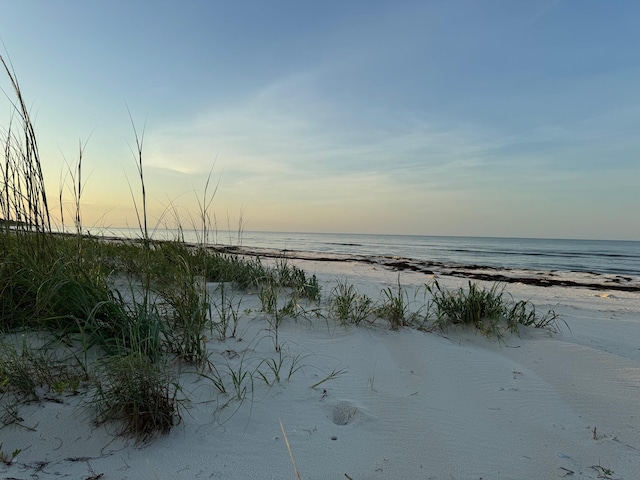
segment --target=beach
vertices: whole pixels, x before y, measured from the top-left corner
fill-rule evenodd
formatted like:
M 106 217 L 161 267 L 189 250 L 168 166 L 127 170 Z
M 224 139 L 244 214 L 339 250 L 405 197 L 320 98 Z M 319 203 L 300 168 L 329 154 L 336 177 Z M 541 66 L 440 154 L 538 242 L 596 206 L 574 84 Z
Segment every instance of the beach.
M 294 463 L 302 479 L 449 479 L 636 478 L 640 467 L 640 423 L 637 406 L 640 378 L 640 295 L 636 292 L 509 283 L 506 291 L 516 299 L 530 300 L 540 312 L 552 309 L 561 316 L 561 333 L 524 327 L 517 333 L 493 340 L 465 327 L 425 333 L 408 327 L 394 330 L 385 325 L 342 325 L 328 318 L 285 319 L 279 327 L 279 351 L 275 349 L 273 335 L 265 318 L 256 314 L 240 319 L 236 338 L 206 341 L 211 363 L 218 367 L 251 372 L 245 379 L 249 394 L 238 400 L 232 392 L 221 396 L 204 376 L 185 370 L 180 373 L 183 400 L 180 420 L 169 433 L 143 444 L 114 435 L 114 426 L 93 427 L 81 394 L 33 403 L 21 408 L 22 425 L 0 430 L 3 451 L 21 449 L 11 463 L 0 465 L 1 478 L 166 479 L 220 478 L 229 479 L 296 479 Z M 315 273 L 325 296 L 340 278 L 376 300 L 383 289 L 402 285 L 417 305 L 424 294 L 422 286 L 434 276 L 359 262 L 290 260 L 310 274 Z M 268 386 L 256 372 L 265 372 L 265 358 L 282 366 L 281 380 Z M 243 310 L 257 310 L 259 302 L 255 294 L 235 292 Z M 436 280 L 448 289 L 467 285 L 466 279 L 441 275 Z
M 640 2 L 377 1 L 373 2 L 50 2 L 4 2 L 1 19 L 0 88 L 6 121 L 0 128 L 0 480 L 455 480 L 640 479 L 640 254 L 638 128 Z

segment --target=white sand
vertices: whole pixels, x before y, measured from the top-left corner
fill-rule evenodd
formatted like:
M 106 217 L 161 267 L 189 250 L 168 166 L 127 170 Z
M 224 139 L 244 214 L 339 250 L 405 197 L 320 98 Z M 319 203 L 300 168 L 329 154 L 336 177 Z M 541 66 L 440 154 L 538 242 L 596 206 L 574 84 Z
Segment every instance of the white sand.
M 184 410 L 182 422 L 167 435 L 143 447 L 112 436 L 105 428 L 92 428 L 82 408 L 74 408 L 80 397 L 65 398 L 65 404 L 46 402 L 25 407 L 21 412 L 30 430 L 15 428 L 0 430 L 4 450 L 23 449 L 12 465 L 0 465 L 1 478 L 208 479 L 295 479 L 295 475 L 279 423 L 284 426 L 302 479 L 507 479 L 604 478 L 605 469 L 611 469 L 610 479 L 640 479 L 640 294 L 554 287 L 544 288 L 514 284 L 506 288 L 517 299 L 531 299 L 541 312 L 553 307 L 572 329 L 553 336 L 538 330 L 525 330 L 499 344 L 471 332 L 451 331 L 441 335 L 410 330 L 392 331 L 384 327 L 342 327 L 324 320 L 285 322 L 280 330 L 286 369 L 296 355 L 304 368 L 271 389 L 255 377 L 253 395 L 240 403 L 218 395 L 205 379 L 185 376 L 183 382 L 191 400 Z M 276 357 L 265 319 L 250 317 L 240 325 L 242 340 L 209 341 L 214 364 L 256 369 L 262 359 Z M 396 285 L 397 273 L 366 265 L 303 262 L 305 270 L 318 273 L 327 296 L 336 276 L 345 277 L 361 291 L 377 299 L 382 288 Z M 428 280 L 424 274 L 402 273 L 401 283 L 410 289 Z M 346 372 L 312 390 L 311 385 L 342 368 Z M 442 277 L 440 283 L 452 287 L 466 284 L 464 280 Z

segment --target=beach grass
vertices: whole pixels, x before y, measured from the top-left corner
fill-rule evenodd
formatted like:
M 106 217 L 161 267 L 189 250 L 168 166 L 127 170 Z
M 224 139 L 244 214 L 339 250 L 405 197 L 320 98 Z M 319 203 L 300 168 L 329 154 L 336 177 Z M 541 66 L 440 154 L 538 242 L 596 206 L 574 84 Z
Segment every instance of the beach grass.
M 359 293 L 357 289 L 353 284 L 349 284 L 345 279 L 337 279 L 336 284 L 330 292 L 329 308 L 329 314 L 343 324 L 354 323 L 356 326 L 371 317 L 374 311 L 374 301 L 366 295 Z
M 431 296 L 431 300 L 427 306 L 427 323 L 433 328 L 442 329 L 454 325 L 472 326 L 487 337 L 500 337 L 505 331 L 516 333 L 521 326 L 543 328 L 559 333 L 562 319 L 552 310 L 541 316 L 536 312 L 535 306 L 531 302 L 522 300 L 516 302 L 510 295 L 506 294 L 504 285 L 496 283 L 487 288 L 483 288 L 479 284 L 469 281 L 466 289 L 462 287 L 452 291 L 444 289 L 436 280 L 425 287 Z
M 375 309 L 375 313 L 380 317 L 388 321 L 391 328 L 395 330 L 411 325 L 417 313 L 411 310 L 411 303 L 407 291 L 402 285 L 400 279 L 399 275 L 396 288 L 388 287 L 382 290 L 379 303 Z
M 133 437 L 141 442 L 146 442 L 158 435 L 167 433 L 180 421 L 179 403 L 177 396 L 180 390 L 178 383 L 170 376 L 171 369 L 159 362 L 154 362 L 146 355 L 132 354 L 124 356 L 111 356 L 105 359 L 103 371 L 96 382 L 95 391 L 90 404 L 95 412 L 95 424 L 100 425 L 106 423 L 119 425 L 116 434 Z

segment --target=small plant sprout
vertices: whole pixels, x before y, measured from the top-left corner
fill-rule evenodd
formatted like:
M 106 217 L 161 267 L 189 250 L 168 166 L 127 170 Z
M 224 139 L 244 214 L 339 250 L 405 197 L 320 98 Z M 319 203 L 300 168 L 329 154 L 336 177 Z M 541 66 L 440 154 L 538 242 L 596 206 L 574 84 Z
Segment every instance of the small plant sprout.
M 252 392 L 254 386 L 253 381 L 253 376 L 251 372 L 245 369 L 243 362 L 241 362 L 235 370 L 228 364 L 227 368 L 231 378 L 234 395 L 237 400 L 243 400 L 251 390 Z
M 270 386 L 276 383 L 280 383 L 283 378 L 288 381 L 290 381 L 293 375 L 303 367 L 303 364 L 301 363 L 302 355 L 300 354 L 293 356 L 283 354 L 282 349 L 277 352 L 277 358 L 270 358 L 263 360 L 257 370 L 257 372 L 260 377 L 266 384 Z M 261 365 L 266 365 L 266 373 L 259 369 Z M 271 375 L 272 380 L 268 379 Z
M 290 381 L 292 377 L 297 371 L 301 370 L 304 366 L 301 362 L 302 358 L 302 354 L 299 354 L 291 357 L 290 366 L 287 373 L 287 381 Z
M 374 389 L 375 377 L 376 364 L 374 364 L 373 373 L 371 377 L 370 376 L 367 382 L 371 390 L 371 391 L 376 392 L 375 387 Z
M 330 380 L 333 380 L 339 376 L 344 374 L 348 371 L 345 369 L 334 369 L 331 373 L 318 382 L 310 386 L 312 387 L 309 388 L 314 389 L 318 387 L 326 382 Z
M 15 461 L 17 456 L 21 453 L 22 449 L 17 449 L 13 450 L 10 454 L 6 452 L 4 452 L 2 443 L 0 443 L 0 462 L 1 462 L 7 465 L 11 465 Z
M 262 361 L 261 364 L 264 364 L 271 373 L 274 379 L 270 381 L 265 373 L 264 373 L 258 368 L 257 373 L 267 385 L 272 385 L 275 383 L 280 383 L 281 379 L 281 371 L 283 367 L 285 359 L 283 355 L 282 350 L 279 349 L 277 358 L 269 358 Z
M 597 478 L 606 479 L 612 479 L 612 474 L 613 476 L 614 472 L 612 469 L 604 467 L 599 464 L 591 467 L 591 468 L 597 472 Z

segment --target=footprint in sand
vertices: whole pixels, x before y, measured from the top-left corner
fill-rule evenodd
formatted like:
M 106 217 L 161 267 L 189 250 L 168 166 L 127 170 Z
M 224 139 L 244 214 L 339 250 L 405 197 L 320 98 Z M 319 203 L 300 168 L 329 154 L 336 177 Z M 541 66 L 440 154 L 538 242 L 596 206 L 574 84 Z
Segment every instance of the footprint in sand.
M 349 402 L 345 401 L 342 401 L 335 405 L 333 412 L 333 423 L 342 426 L 347 425 L 353 422 L 357 417 L 359 412 L 358 408 L 353 405 Z

